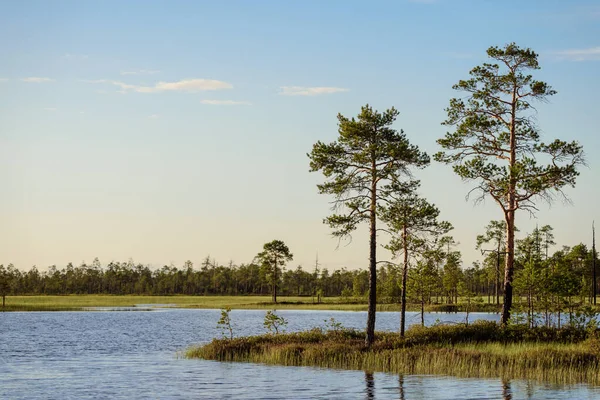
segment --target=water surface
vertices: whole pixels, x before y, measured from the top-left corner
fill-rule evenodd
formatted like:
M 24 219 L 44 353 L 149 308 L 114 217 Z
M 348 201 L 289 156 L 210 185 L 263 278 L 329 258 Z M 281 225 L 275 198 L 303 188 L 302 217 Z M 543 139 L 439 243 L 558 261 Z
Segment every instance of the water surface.
M 466 399 L 600 399 L 600 389 L 584 385 L 562 386 L 521 381 L 504 382 L 499 379 L 463 379 L 439 376 L 399 375 L 301 367 L 284 367 L 245 363 L 223 363 L 211 361 L 182 359 L 176 355 L 192 344 L 206 342 L 220 334 L 215 326 L 220 314 L 220 310 L 155 309 L 147 312 L 120 311 L 0 313 L 0 399 L 196 399 L 200 398 L 267 399 L 405 399 L 413 400 Z M 366 312 L 278 310 L 289 321 L 288 330 L 301 330 L 324 325 L 324 320 L 333 317 L 347 327 L 365 328 Z M 236 335 L 264 333 L 262 322 L 265 310 L 233 310 L 231 314 Z M 398 313 L 377 313 L 377 330 L 396 330 L 398 326 Z M 463 321 L 465 314 L 427 313 L 426 324 L 437 321 Z M 498 314 L 472 313 L 470 319 L 498 320 Z M 408 323 L 420 323 L 419 313 L 408 313 Z

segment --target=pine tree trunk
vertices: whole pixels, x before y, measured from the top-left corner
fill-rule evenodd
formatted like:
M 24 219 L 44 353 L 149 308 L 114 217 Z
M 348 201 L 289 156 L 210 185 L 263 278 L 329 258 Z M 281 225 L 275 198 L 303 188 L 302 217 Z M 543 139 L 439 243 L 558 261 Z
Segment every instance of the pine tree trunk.
M 592 286 L 593 304 L 596 305 L 597 303 L 597 279 L 596 262 L 596 258 L 595 235 L 595 227 L 593 222 L 592 224 L 592 279 Z
M 272 295 L 273 299 L 273 303 L 277 303 L 277 260 L 276 258 L 274 263 L 273 280 L 273 293 Z
M 370 347 L 374 341 L 374 337 L 376 314 L 376 263 L 376 201 L 377 203 L 376 191 L 377 187 L 375 158 L 373 156 L 372 167 L 371 196 L 370 213 L 370 248 L 369 271 L 369 288 L 368 311 L 366 333 L 366 346 Z
M 404 257 L 402 273 L 401 290 L 401 303 L 400 326 L 400 336 L 404 336 L 405 331 L 406 317 L 406 294 L 408 263 L 408 256 L 407 233 L 406 223 L 403 228 L 402 238 L 403 242 Z
M 496 276 L 495 292 L 496 298 L 496 305 L 499 306 L 500 304 L 499 296 L 500 294 L 500 245 L 501 245 L 500 241 L 498 241 L 497 254 Z
M 501 324 L 506 325 L 510 317 L 510 313 L 512 305 L 512 294 L 513 290 L 512 283 L 514 268 L 514 215 L 514 211 L 509 211 L 506 218 L 507 226 L 507 249 L 505 270 L 504 289 L 504 299 L 501 320 Z
M 504 300 L 501 319 L 501 324 L 506 325 L 510 317 L 510 313 L 512 305 L 512 282 L 514 269 L 515 243 L 514 229 L 515 225 L 515 212 L 517 208 L 516 195 L 516 181 L 514 168 L 516 164 L 516 149 L 517 145 L 516 136 L 516 129 L 515 125 L 516 121 L 517 91 L 516 85 L 513 90 L 513 94 L 511 110 L 510 139 L 509 144 L 510 148 L 509 169 L 509 184 L 507 196 L 507 206 L 505 210 L 505 218 L 507 225 L 507 235 L 506 258 L 504 288 Z

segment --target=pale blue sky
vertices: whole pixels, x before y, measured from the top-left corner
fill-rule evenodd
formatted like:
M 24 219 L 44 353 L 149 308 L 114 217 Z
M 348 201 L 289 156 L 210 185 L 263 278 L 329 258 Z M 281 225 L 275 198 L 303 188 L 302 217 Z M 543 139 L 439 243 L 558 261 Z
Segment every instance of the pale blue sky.
M 330 141 L 336 138 L 336 114 L 355 115 L 366 102 L 381 110 L 395 105 L 401 114 L 395 127 L 404 129 L 409 139 L 431 154 L 438 150 L 435 140 L 444 135 L 444 110 L 454 93 L 450 86 L 467 76 L 472 67 L 484 61 L 486 47 L 514 42 L 539 52 L 542 69 L 537 75 L 559 91 L 548 104 L 540 105 L 538 119 L 545 139 L 579 140 L 585 147 L 589 167 L 582 169 L 577 188 L 568 190 L 574 206 L 557 203 L 551 208 L 543 205 L 536 221 L 523 212 L 516 217 L 522 232 L 547 223 L 555 227 L 559 244 L 589 243 L 591 219 L 599 220 L 600 179 L 598 174 L 600 66 L 600 1 L 502 1 L 466 0 L 330 1 L 1 1 L 0 9 L 0 264 L 12 262 L 21 269 L 87 261 L 133 260 L 154 265 L 199 261 L 208 254 L 220 261 L 249 262 L 265 242 L 276 238 L 285 240 L 296 256 L 292 265 L 311 266 L 317 252 L 324 267 L 366 267 L 368 254 L 366 230 L 358 230 L 351 245 L 339 248 L 321 219 L 329 213 L 328 197 L 316 194 L 321 175 L 308 172 L 307 154 L 316 140 Z M 491 219 L 501 219 L 499 209 L 491 203 L 475 207 L 464 198 L 469 188 L 446 166 L 435 163 L 417 176 L 422 179 L 422 194 L 441 208 L 443 217 L 453 223 L 466 266 L 481 256 L 474 250 L 475 237 Z

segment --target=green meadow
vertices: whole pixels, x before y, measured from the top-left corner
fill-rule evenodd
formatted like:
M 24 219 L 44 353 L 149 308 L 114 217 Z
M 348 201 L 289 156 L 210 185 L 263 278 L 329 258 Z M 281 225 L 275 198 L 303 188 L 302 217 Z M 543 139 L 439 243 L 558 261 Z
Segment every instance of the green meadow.
M 168 304 L 173 307 L 182 308 L 221 309 L 228 307 L 232 309 L 290 309 L 323 310 L 358 311 L 367 311 L 367 304 L 361 300 L 350 299 L 339 297 L 324 297 L 319 304 L 312 297 L 280 296 L 278 304 L 272 303 L 270 296 L 189 296 L 185 295 L 165 296 L 121 295 L 33 295 L 31 296 L 6 296 L 5 311 L 78 311 L 90 307 L 132 307 L 142 304 Z M 459 301 L 458 305 L 433 304 L 424 306 L 426 311 L 454 312 L 455 311 L 464 311 L 465 303 Z M 499 309 L 492 304 L 471 305 L 471 311 L 484 311 L 495 312 Z M 377 311 L 399 311 L 399 304 L 378 304 Z M 407 310 L 416 311 L 420 310 L 420 305 L 410 303 Z

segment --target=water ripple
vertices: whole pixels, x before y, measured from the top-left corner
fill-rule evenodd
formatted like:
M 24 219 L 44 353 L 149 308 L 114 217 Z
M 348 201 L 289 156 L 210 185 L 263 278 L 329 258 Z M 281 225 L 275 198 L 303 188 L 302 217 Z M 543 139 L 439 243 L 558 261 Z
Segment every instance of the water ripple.
M 124 311 L 0 313 L 0 399 L 310 399 L 408 399 L 412 400 L 467 399 L 516 399 L 600 399 L 600 389 L 584 385 L 562 386 L 521 381 L 503 382 L 498 379 L 458 379 L 453 377 L 408 375 L 400 376 L 389 374 L 301 367 L 282 367 L 243 363 L 223 363 L 211 361 L 183 359 L 176 354 L 192 344 L 207 342 L 220 334 L 215 327 L 220 310 L 165 309 L 160 312 L 130 312 Z M 357 312 L 283 310 L 278 312 L 289 320 L 289 330 L 300 330 L 324 325 L 324 320 L 333 317 L 347 327 L 364 328 L 367 313 Z M 236 335 L 258 334 L 263 332 L 262 320 L 265 312 L 260 310 L 234 310 L 231 314 Z M 398 325 L 398 313 L 378 313 L 377 328 L 381 330 L 396 330 Z M 431 313 L 426 315 L 426 324 L 439 320 L 461 321 L 464 315 Z M 472 318 L 497 320 L 497 314 L 473 313 Z M 417 313 L 409 313 L 409 321 L 418 322 Z

